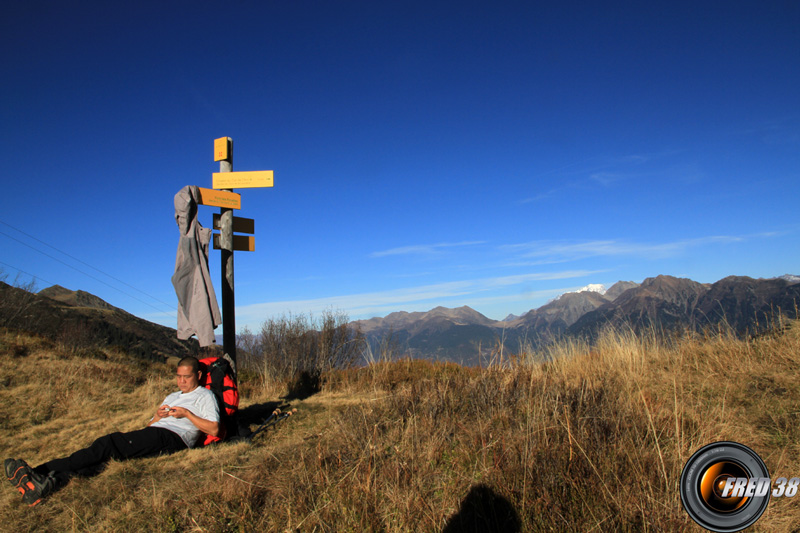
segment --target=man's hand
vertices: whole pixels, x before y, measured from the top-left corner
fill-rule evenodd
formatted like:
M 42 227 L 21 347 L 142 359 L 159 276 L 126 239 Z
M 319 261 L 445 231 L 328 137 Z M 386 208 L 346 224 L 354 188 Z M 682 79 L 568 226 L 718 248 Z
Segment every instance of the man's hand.
M 148 422 L 147 426 L 149 426 L 156 421 L 170 416 L 170 406 L 165 404 L 160 406 L 157 410 L 154 417 Z
M 169 410 L 169 415 L 178 418 L 188 418 L 201 432 L 214 436 L 218 436 L 219 432 L 219 423 L 209 420 L 201 418 L 197 416 L 189 410 L 182 407 L 171 407 Z
M 172 407 L 168 409 L 168 415 L 177 418 L 184 418 L 188 416 L 191 412 L 186 409 L 182 407 Z

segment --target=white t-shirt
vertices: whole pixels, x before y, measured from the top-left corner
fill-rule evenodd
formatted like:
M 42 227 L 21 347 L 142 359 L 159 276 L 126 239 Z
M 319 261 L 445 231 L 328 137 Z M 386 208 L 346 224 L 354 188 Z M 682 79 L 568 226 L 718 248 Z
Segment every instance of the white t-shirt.
M 167 405 L 171 407 L 182 407 L 190 411 L 197 417 L 217 422 L 220 420 L 217 402 L 212 392 L 201 385 L 186 394 L 178 391 L 168 395 L 160 405 Z M 169 416 L 152 423 L 150 427 L 161 427 L 177 433 L 190 449 L 195 445 L 202 432 L 187 418 L 178 418 Z

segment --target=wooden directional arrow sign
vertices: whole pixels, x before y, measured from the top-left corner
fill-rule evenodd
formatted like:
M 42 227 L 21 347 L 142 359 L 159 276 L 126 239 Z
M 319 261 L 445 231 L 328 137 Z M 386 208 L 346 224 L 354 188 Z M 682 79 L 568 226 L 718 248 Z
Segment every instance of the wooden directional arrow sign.
M 225 191 L 220 191 L 198 187 L 200 194 L 200 198 L 199 203 L 202 205 L 213 206 L 231 209 L 241 209 L 241 194 Z
M 251 236 L 237 235 L 233 235 L 233 251 L 255 251 L 255 237 Z M 213 236 L 213 248 L 217 250 L 221 249 L 220 240 L 220 234 L 216 233 Z
M 214 140 L 214 149 L 215 161 L 221 161 L 226 160 L 230 157 L 231 153 L 230 147 L 231 149 L 232 140 L 227 137 L 223 137 Z
M 266 187 L 273 187 L 274 177 L 274 171 L 268 171 L 227 172 L 213 173 L 212 178 L 212 188 L 217 189 L 253 188 Z
M 233 216 L 233 225 L 232 232 L 254 234 L 254 220 L 247 218 L 237 217 Z M 221 215 L 217 213 L 213 213 L 213 229 L 220 230 L 221 228 Z

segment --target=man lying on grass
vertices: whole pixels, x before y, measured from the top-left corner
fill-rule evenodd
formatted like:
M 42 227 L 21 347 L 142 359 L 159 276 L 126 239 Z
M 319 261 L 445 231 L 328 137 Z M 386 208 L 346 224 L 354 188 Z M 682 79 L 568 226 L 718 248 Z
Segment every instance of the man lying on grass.
M 33 469 L 22 459 L 6 459 L 4 464 L 6 475 L 11 483 L 22 495 L 23 501 L 31 506 L 36 505 L 53 492 L 66 485 L 72 476 L 90 476 L 99 473 L 110 459 L 119 460 L 170 453 L 195 446 L 203 433 L 217 436 L 219 429 L 219 414 L 217 402 L 212 392 L 198 384 L 201 376 L 198 359 L 191 357 L 186 357 L 179 362 L 177 369 L 177 383 L 179 390 L 167 396 L 145 428 L 127 433 L 115 432 L 99 438 L 91 445 L 66 457 L 52 460 Z

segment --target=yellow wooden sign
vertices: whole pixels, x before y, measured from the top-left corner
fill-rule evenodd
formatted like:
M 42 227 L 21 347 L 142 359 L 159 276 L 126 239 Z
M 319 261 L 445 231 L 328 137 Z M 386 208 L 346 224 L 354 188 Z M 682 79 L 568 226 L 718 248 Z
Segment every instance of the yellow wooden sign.
M 229 159 L 230 154 L 229 150 L 230 142 L 230 138 L 226 137 L 222 137 L 214 140 L 214 161 L 221 161 Z
M 251 188 L 268 187 L 273 187 L 274 177 L 274 172 L 270 170 L 268 171 L 227 172 L 217 173 L 213 173 L 212 178 L 212 188 L 217 189 Z
M 225 191 L 220 191 L 198 187 L 200 194 L 200 198 L 199 203 L 202 205 L 213 206 L 232 209 L 241 209 L 241 194 Z
M 233 235 L 233 251 L 255 251 L 255 236 Z M 217 250 L 221 249 L 220 242 L 220 234 L 216 233 L 213 236 L 213 248 Z

